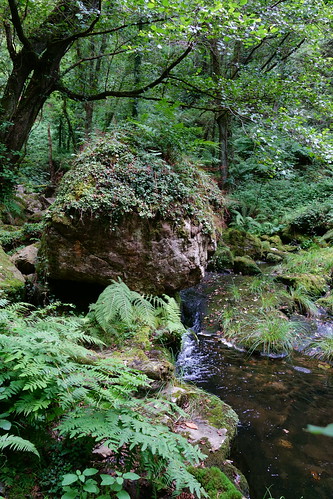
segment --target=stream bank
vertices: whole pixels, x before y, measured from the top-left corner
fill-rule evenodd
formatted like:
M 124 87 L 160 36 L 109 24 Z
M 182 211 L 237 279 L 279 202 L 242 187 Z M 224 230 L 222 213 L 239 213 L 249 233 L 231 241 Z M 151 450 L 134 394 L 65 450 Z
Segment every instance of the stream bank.
M 188 335 L 178 362 L 178 368 L 185 381 L 189 381 L 226 401 L 238 413 L 240 420 L 232 457 L 249 482 L 251 499 L 261 499 L 265 497 L 292 499 L 330 498 L 333 490 L 332 468 L 333 464 L 332 440 L 328 437 L 310 434 L 304 430 L 308 424 L 324 426 L 331 422 L 333 410 L 333 383 L 332 368 L 327 363 L 296 352 L 291 356 L 270 357 L 257 354 L 250 356 L 248 352 L 233 348 L 223 340 L 218 319 L 211 303 L 209 297 L 216 303 L 221 299 L 220 290 L 226 288 L 234 276 L 226 275 L 214 275 L 195 288 L 182 292 L 187 318 L 192 317 L 197 338 Z M 324 329 L 333 327 L 328 323 L 320 323 L 321 335 Z M 243 306 L 239 301 L 234 307 Z M 220 300 L 219 306 L 224 306 Z

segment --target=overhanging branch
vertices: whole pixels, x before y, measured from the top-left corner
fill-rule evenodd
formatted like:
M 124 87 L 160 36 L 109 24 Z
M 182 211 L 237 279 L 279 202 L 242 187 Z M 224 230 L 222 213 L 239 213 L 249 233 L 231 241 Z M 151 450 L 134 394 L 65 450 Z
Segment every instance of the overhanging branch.
M 159 77 L 152 82 L 138 89 L 119 91 L 110 90 L 91 95 L 82 94 L 74 92 L 67 88 L 59 82 L 59 83 L 55 85 L 54 90 L 61 91 L 59 92 L 66 94 L 70 98 L 74 100 L 84 102 L 102 100 L 108 97 L 136 97 L 155 87 L 164 81 L 169 75 L 173 68 L 177 66 L 193 49 L 193 44 L 191 43 L 183 53 L 171 64 L 163 71 Z

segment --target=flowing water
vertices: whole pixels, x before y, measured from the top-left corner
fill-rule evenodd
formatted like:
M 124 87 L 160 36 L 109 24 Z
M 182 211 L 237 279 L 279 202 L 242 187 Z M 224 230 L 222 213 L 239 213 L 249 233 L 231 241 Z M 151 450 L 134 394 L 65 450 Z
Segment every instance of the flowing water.
M 187 305 L 187 314 L 192 316 L 198 336 L 188 335 L 178 361 L 179 371 L 183 378 L 216 395 L 232 406 L 239 416 L 240 424 L 231 457 L 245 475 L 249 483 L 251 499 L 261 499 L 269 497 L 291 499 L 333 499 L 333 438 L 309 433 L 304 429 L 310 424 L 325 426 L 333 421 L 333 369 L 317 360 L 296 353 L 290 358 L 273 359 L 259 356 L 249 357 L 247 353 L 238 351 L 223 344 L 213 330 L 208 334 L 200 330 L 200 316 L 204 307 L 205 298 L 203 287 L 186 291 L 183 298 Z

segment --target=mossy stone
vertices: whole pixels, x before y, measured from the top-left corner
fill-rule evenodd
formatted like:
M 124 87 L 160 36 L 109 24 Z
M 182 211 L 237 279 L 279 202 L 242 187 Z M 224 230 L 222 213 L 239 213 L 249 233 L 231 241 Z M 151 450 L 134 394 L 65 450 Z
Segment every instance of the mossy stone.
M 318 305 L 322 307 L 331 315 L 333 315 L 333 296 L 330 292 L 316 301 L 316 305 Z
M 226 246 L 227 245 L 235 256 L 248 256 L 255 259 L 258 259 L 262 257 L 264 251 L 263 248 L 262 243 L 258 237 L 249 233 L 235 229 L 230 228 L 222 233 L 222 239 Z
M 21 296 L 23 293 L 25 285 L 25 280 L 23 276 L 19 270 L 14 266 L 9 257 L 3 250 L 0 246 L 0 291 L 4 292 L 8 296 Z
M 250 258 L 245 256 L 240 256 L 242 257 L 235 257 L 234 262 L 234 272 L 236 273 L 240 273 L 244 275 L 258 275 L 262 273 L 255 261 Z
M 212 257 L 209 262 L 207 268 L 208 271 L 217 272 L 221 272 L 227 269 L 233 269 L 234 258 L 230 249 L 223 245 L 218 245 L 217 249 Z
M 283 258 L 282 256 L 274 253 L 267 253 L 266 257 L 266 261 L 269 263 L 273 264 L 277 264 L 282 262 Z
M 323 294 L 328 290 L 328 286 L 324 277 L 322 276 L 312 274 L 284 274 L 280 275 L 275 278 L 277 282 L 280 282 L 295 289 L 301 286 L 306 292 L 312 296 L 319 296 Z
M 201 484 L 207 493 L 209 499 L 242 499 L 243 495 L 235 486 L 231 481 L 220 469 L 216 467 L 204 468 L 197 468 L 191 467 L 187 469 Z

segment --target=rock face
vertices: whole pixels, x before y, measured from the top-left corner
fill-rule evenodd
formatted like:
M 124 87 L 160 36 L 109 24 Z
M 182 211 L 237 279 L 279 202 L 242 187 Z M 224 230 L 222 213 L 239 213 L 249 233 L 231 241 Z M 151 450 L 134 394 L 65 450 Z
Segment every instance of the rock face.
M 19 270 L 21 272 L 26 275 L 31 274 L 35 272 L 37 261 L 38 247 L 36 244 L 32 244 L 27 246 L 16 252 L 12 255 L 11 260 L 14 264 Z
M 52 279 L 90 282 L 106 285 L 110 284 L 110 280 L 119 277 L 131 288 L 143 292 L 159 294 L 165 292 L 169 293 L 196 284 L 203 277 L 209 252 L 214 251 L 216 243 L 212 237 L 204 233 L 201 226 L 196 226 L 188 219 L 184 220 L 182 226 L 177 228 L 168 222 L 155 219 L 148 221 L 136 215 L 131 215 L 124 218 L 120 224 L 114 227 L 99 223 L 91 219 L 78 220 L 74 222 L 65 217 L 63 220 L 59 219 L 50 226 L 45 235 L 43 246 L 43 256 L 48 274 Z
M 223 199 L 217 185 L 203 172 L 187 163 L 169 164 L 158 155 L 142 149 L 132 132 L 120 137 L 116 135 L 104 137 L 81 153 L 73 167 L 64 177 L 56 200 L 50 210 L 48 225 L 45 232 L 39 257 L 40 267 L 52 279 L 109 285 L 111 279 L 119 277 L 131 288 L 138 291 L 157 294 L 173 292 L 195 284 L 203 277 L 208 257 L 216 248 L 216 227 L 223 216 Z

